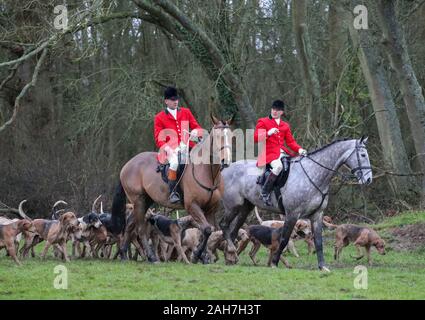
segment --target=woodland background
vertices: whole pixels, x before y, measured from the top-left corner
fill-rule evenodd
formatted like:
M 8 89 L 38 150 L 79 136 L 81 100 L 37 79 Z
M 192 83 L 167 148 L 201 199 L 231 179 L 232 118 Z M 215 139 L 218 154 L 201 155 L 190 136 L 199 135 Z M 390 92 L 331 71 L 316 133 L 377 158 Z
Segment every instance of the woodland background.
M 327 213 L 340 219 L 358 217 L 365 220 L 375 220 L 402 210 L 423 207 L 425 184 L 425 111 L 423 88 L 425 84 L 425 1 L 361 0 L 216 0 L 206 1 L 184 0 L 148 0 L 118 1 L 84 0 L 0 0 L 0 210 L 6 211 L 24 199 L 29 199 L 26 208 L 30 216 L 47 216 L 54 202 L 62 198 L 82 214 L 88 211 L 95 196 L 103 193 L 105 206 L 109 208 L 121 166 L 138 152 L 155 150 L 153 138 L 153 116 L 163 108 L 162 93 L 165 86 L 175 85 L 183 98 L 182 105 L 189 106 L 203 127 L 210 128 L 209 112 L 225 118 L 237 111 L 237 127 L 253 128 L 257 118 L 267 116 L 272 101 L 279 98 L 287 102 L 286 117 L 299 144 L 310 150 L 339 138 L 369 136 L 368 150 L 374 170 L 374 182 L 364 189 L 354 184 L 346 184 L 331 200 Z M 69 27 L 64 31 L 54 29 L 54 7 L 61 4 L 68 8 Z M 364 4 L 368 11 L 368 30 L 358 30 L 353 27 L 354 6 Z M 339 188 L 339 182 L 335 181 L 334 192 Z

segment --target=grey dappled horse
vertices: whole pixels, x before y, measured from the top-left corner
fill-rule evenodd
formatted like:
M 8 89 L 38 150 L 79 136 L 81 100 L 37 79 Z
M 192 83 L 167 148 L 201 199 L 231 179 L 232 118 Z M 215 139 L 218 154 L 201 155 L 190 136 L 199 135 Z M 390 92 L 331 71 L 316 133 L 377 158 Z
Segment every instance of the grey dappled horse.
M 305 157 L 297 157 L 292 159 L 289 175 L 286 184 L 281 188 L 280 192 L 286 215 L 285 223 L 279 249 L 273 257 L 272 265 L 276 267 L 283 250 L 286 246 L 294 226 L 298 219 L 307 218 L 311 220 L 318 261 L 319 270 L 330 271 L 325 266 L 323 255 L 322 238 L 322 221 L 323 211 L 328 205 L 328 193 L 331 180 L 343 164 L 347 165 L 360 184 L 369 185 L 372 181 L 372 172 L 366 147 L 367 139 L 363 137 L 359 140 L 355 139 L 347 140 L 338 140 L 312 152 Z M 259 197 L 261 186 L 256 183 L 258 172 L 255 160 L 242 160 L 233 163 L 221 172 L 224 180 L 224 192 L 222 200 L 225 211 L 220 223 L 227 241 L 227 263 L 232 264 L 237 262 L 236 250 L 234 243 L 237 233 L 254 206 L 278 213 L 282 213 L 278 208 L 277 200 L 273 191 L 272 198 L 273 207 L 266 207 Z

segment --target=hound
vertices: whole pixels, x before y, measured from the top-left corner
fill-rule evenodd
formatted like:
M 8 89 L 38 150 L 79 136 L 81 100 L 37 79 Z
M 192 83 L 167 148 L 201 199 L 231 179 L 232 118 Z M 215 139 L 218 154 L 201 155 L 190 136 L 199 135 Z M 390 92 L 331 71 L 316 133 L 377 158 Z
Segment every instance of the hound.
M 26 219 L 16 221 L 6 225 L 0 225 L 0 249 L 5 247 L 8 253 L 11 257 L 16 263 L 16 264 L 21 265 L 21 264 L 17 257 L 16 252 L 15 239 L 18 234 L 24 232 L 32 232 L 32 233 L 36 232 L 35 228 L 32 222 Z
M 383 239 L 372 229 L 367 227 L 363 227 L 351 224 L 342 224 L 337 227 L 336 232 L 336 237 L 334 259 L 338 260 L 341 253 L 343 247 L 347 246 L 352 241 L 356 247 L 358 254 L 361 254 L 361 247 L 364 247 L 366 252 L 369 266 L 371 265 L 370 250 L 372 246 L 375 246 L 379 254 L 385 255 L 385 243 Z M 364 255 L 359 255 L 361 256 L 355 257 L 357 260 L 363 258 Z
M 296 224 L 289 240 L 287 247 L 283 250 L 285 251 L 289 250 L 295 257 L 299 258 L 299 255 L 295 247 L 294 242 L 297 234 L 302 235 L 307 235 L 311 234 L 311 228 L 310 224 L 306 224 L 303 220 L 298 220 Z M 255 213 L 258 220 L 261 226 L 264 226 L 277 229 L 283 227 L 285 222 L 281 220 L 271 220 L 263 221 L 259 215 L 257 207 L 254 207 Z M 306 241 L 309 246 L 309 242 Z
M 4 217 L 1 216 L 0 219 L 0 225 L 8 225 L 15 222 L 19 221 L 21 219 L 11 219 Z M 15 247 L 15 249 L 17 253 L 19 248 L 19 244 L 20 242 L 22 237 L 22 233 L 19 233 L 15 236 L 14 241 Z M 26 234 L 30 234 L 31 233 L 25 232 Z
M 93 251 L 89 241 L 89 239 L 94 229 L 98 229 L 102 224 L 100 220 L 98 215 L 95 210 L 96 204 L 101 196 L 100 194 L 95 200 L 92 205 L 92 209 L 90 213 L 82 217 L 78 218 L 79 225 L 81 226 L 82 231 L 82 235 L 79 239 L 71 234 L 72 242 L 72 256 L 75 257 L 75 249 L 77 248 L 81 257 L 85 257 L 86 248 L 89 252 L 89 256 L 92 257 L 93 255 Z M 83 251 L 82 253 L 79 244 L 83 242 Z
M 24 232 L 25 239 L 24 246 L 20 249 L 20 253 L 22 257 L 26 257 L 30 249 L 31 251 L 31 255 L 33 258 L 35 257 L 34 246 L 40 242 L 42 241 L 39 234 L 37 233 L 33 233 L 25 234 Z M 51 214 L 52 220 L 57 220 L 61 212 L 64 212 L 64 209 L 56 210 L 56 208 L 59 204 L 63 204 L 67 205 L 66 201 L 60 200 L 56 202 L 55 202 L 53 206 L 52 207 Z M 18 210 L 20 215 L 25 218 L 26 218 L 30 220 L 32 219 L 28 218 L 22 208 L 23 203 L 27 200 L 23 200 L 20 204 Z
M 278 250 L 282 233 L 283 231 L 283 226 L 278 229 L 260 225 L 252 225 L 248 227 L 247 233 L 248 237 L 248 241 L 242 242 L 238 249 L 237 254 L 240 255 L 245 249 L 250 240 L 253 244 L 253 245 L 249 253 L 249 255 L 254 265 L 258 265 L 255 259 L 256 254 L 261 246 L 262 244 L 269 249 L 269 253 L 268 266 L 271 266 L 272 259 L 275 252 Z M 280 257 L 281 260 L 287 268 L 292 268 L 283 256 Z
M 154 229 L 157 233 L 160 239 L 169 245 L 168 250 L 166 254 L 166 261 L 168 261 L 175 246 L 180 257 L 182 257 L 185 263 L 190 264 L 190 263 L 182 249 L 181 242 L 182 234 L 183 230 L 187 229 L 191 226 L 194 226 L 193 218 L 191 216 L 187 216 L 174 220 L 162 215 L 156 214 L 147 214 L 147 221 L 152 225 Z
M 67 254 L 66 243 L 70 234 L 73 233 L 79 234 L 79 230 L 78 228 L 79 223 L 74 213 L 69 211 L 59 216 L 59 220 L 36 219 L 32 221 L 41 239 L 36 240 L 31 244 L 31 248 L 40 242 L 44 240 L 47 242 L 41 256 L 44 259 L 50 246 L 53 245 L 63 254 L 63 258 L 66 262 L 70 261 Z M 26 252 L 29 250 L 27 248 Z
M 311 221 L 307 219 L 299 219 L 296 223 L 294 229 L 287 246 L 283 251 L 289 250 L 294 256 L 299 257 L 299 255 L 296 249 L 294 244 L 294 240 L 300 239 L 304 239 L 307 245 L 309 256 L 314 250 L 314 246 L 313 235 L 311 225 Z M 255 212 L 257 219 L 261 225 L 275 228 L 279 228 L 284 225 L 284 221 L 278 220 L 271 220 L 263 221 L 259 215 L 257 208 L 258 207 L 254 207 Z M 330 216 L 325 215 L 323 218 L 323 225 L 330 230 L 337 228 L 337 225 L 333 224 Z
M 215 262 L 219 260 L 217 249 L 224 252 L 226 248 L 225 241 L 222 230 L 218 230 L 211 233 L 207 243 L 207 249 L 210 259 L 210 261 Z M 182 233 L 182 246 L 183 250 L 187 255 L 194 251 L 198 245 L 200 241 L 201 233 L 199 229 L 195 228 L 189 228 Z M 237 238 L 236 239 L 238 244 L 245 241 L 249 240 L 247 233 L 244 229 L 239 229 Z

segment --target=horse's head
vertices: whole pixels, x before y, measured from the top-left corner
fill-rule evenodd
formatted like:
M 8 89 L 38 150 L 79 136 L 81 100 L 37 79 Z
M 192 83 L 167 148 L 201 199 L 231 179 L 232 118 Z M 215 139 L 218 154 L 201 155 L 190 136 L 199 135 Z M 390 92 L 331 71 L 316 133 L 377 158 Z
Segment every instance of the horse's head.
M 346 165 L 350 167 L 351 173 L 355 175 L 359 183 L 362 184 L 369 185 L 372 181 L 372 170 L 367 150 L 366 145 L 368 138 L 363 136 L 360 140 L 356 140 L 354 148 L 350 154 L 345 162 Z
M 211 151 L 213 155 L 213 159 L 214 163 L 217 163 L 215 159 L 217 159 L 221 165 L 221 169 L 228 167 L 231 163 L 232 157 L 231 149 L 232 151 L 231 131 L 230 127 L 234 119 L 235 115 L 234 115 L 228 120 L 220 120 L 215 117 L 211 114 L 211 118 L 213 123 L 213 127 L 211 131 L 211 135 L 213 139 L 213 143 Z

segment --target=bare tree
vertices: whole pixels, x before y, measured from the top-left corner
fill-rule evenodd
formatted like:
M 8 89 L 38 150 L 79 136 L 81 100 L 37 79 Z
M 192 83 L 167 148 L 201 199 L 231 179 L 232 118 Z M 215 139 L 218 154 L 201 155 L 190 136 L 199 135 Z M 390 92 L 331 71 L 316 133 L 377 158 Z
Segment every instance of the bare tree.
M 425 173 L 425 102 L 421 87 L 415 75 L 407 48 L 403 30 L 399 24 L 396 16 L 394 0 L 379 0 L 377 3 L 379 20 L 383 35 L 383 43 L 388 57 L 392 67 L 395 71 L 403 98 L 410 124 L 410 129 L 414 144 L 416 153 L 415 157 L 421 171 Z M 425 175 L 422 179 L 422 187 L 421 198 L 422 206 L 425 206 Z
M 378 46 L 373 45 L 371 31 L 367 30 L 356 30 L 352 22 L 354 18 L 350 10 L 345 15 L 346 22 L 349 28 L 350 36 L 357 51 L 358 57 L 369 91 L 377 122 L 379 135 L 385 162 L 395 171 L 408 175 L 412 173 L 411 168 L 409 164 L 405 146 L 402 139 L 400 124 L 397 115 L 393 98 L 384 67 L 382 56 Z M 411 194 L 412 190 L 416 189 L 414 177 L 406 176 L 400 177 L 392 176 L 388 178 L 394 195 L 398 194 L 404 196 Z
M 321 90 L 314 62 L 312 56 L 312 51 L 306 18 L 307 12 L 307 0 L 298 0 L 292 2 L 293 25 L 295 41 L 301 72 L 303 82 L 305 90 L 306 110 L 306 128 L 307 136 L 314 141 L 316 137 L 317 129 L 321 123 L 320 118 L 323 113 L 323 110 L 321 102 Z

